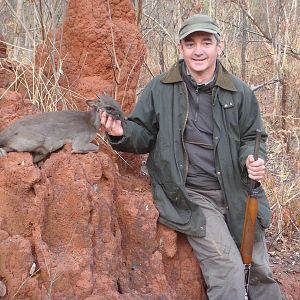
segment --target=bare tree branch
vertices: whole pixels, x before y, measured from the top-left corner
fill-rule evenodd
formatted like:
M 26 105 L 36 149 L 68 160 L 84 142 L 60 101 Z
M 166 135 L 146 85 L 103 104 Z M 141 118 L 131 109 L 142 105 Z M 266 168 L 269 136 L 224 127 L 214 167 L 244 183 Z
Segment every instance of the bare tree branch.
M 143 15 L 150 19 L 151 20 L 160 27 L 163 31 L 169 38 L 172 43 L 176 46 L 177 46 L 177 44 L 173 37 L 170 34 L 166 28 L 162 25 L 155 19 L 151 16 L 147 14 L 144 12 L 143 11 Z
M 246 6 L 246 3 L 243 1 L 239 1 L 238 4 L 241 9 L 247 16 L 252 22 L 265 39 L 269 41 L 270 43 L 274 43 L 274 38 L 262 28 L 251 14 Z M 282 52 L 285 52 L 286 50 L 286 54 L 298 60 L 300 60 L 300 50 L 296 49 L 294 49 L 290 46 L 287 47 L 287 49 L 285 49 L 286 47 L 285 45 L 279 44 L 279 46 Z M 232 2 L 236 3 L 233 1 L 232 1 Z
M 252 22 L 262 35 L 270 42 L 272 42 L 272 38 L 258 23 L 255 19 L 250 13 L 247 7 L 243 7 L 247 5 L 244 3 L 239 2 L 239 5 L 242 10 Z
M 16 17 L 18 21 L 23 27 L 26 33 L 33 44 L 34 44 L 34 41 L 31 35 L 26 26 L 23 22 L 19 17 L 18 15 L 12 6 L 9 2 L 8 0 L 3 0 L 5 1 L 7 5 L 10 9 L 15 17 Z
M 272 79 L 267 81 L 263 83 L 256 86 L 252 85 L 250 85 L 250 87 L 252 91 L 256 91 L 268 85 L 274 84 L 280 82 L 280 80 L 276 78 L 274 78 Z

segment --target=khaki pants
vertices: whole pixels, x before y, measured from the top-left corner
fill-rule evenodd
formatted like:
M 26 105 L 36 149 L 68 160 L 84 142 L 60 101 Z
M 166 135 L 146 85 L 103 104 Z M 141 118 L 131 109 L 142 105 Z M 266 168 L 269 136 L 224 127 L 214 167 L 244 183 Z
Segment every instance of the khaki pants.
M 187 189 L 190 197 L 193 202 L 200 205 L 206 218 L 206 236 L 201 238 L 190 236 L 186 236 L 199 262 L 207 287 L 207 293 L 210 300 L 245 300 L 244 275 L 244 267 L 239 250 L 231 236 L 225 221 L 225 217 L 226 209 L 223 196 L 222 191 L 199 191 Z M 269 265 L 268 256 L 264 234 L 262 231 L 262 241 L 255 244 L 253 250 L 253 260 L 250 277 L 249 294 L 251 300 L 278 300 L 282 299 L 278 284 L 273 278 Z

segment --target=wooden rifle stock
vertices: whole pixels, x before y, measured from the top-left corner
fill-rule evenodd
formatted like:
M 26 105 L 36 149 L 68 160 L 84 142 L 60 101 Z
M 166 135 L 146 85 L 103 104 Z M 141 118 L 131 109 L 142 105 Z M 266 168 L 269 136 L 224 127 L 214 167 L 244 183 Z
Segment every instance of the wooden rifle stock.
M 257 215 L 258 209 L 258 201 L 256 197 L 254 196 L 249 195 L 247 196 L 246 205 L 246 209 L 243 230 L 241 248 L 240 252 L 241 252 L 242 259 L 244 264 L 251 264 L 252 257 L 252 253 L 254 241 L 256 222 Z
M 255 192 L 255 185 L 256 181 L 252 180 L 250 182 L 250 191 L 247 197 L 246 202 L 246 208 L 244 222 L 242 237 L 241 245 L 241 249 L 240 249 L 242 260 L 245 265 L 245 299 L 248 299 L 248 290 L 249 284 L 250 270 L 252 258 L 253 247 L 255 235 L 256 222 L 258 210 L 258 203 L 257 196 Z M 258 160 L 259 149 L 260 145 L 261 131 L 257 129 L 256 134 L 254 153 L 254 160 Z

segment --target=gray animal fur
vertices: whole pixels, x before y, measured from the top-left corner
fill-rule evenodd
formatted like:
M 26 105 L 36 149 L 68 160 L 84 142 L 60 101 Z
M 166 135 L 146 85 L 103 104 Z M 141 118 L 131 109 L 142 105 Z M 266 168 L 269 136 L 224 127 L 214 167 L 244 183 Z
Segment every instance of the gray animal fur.
M 24 117 L 14 122 L 0 133 L 0 156 L 4 156 L 9 152 L 31 152 L 33 156 L 33 162 L 36 163 L 40 161 L 52 152 L 60 148 L 65 144 L 72 144 L 72 153 L 81 153 L 94 152 L 98 151 L 98 146 L 90 142 L 95 138 L 100 126 L 100 122 L 99 109 L 109 110 L 106 113 L 114 112 L 117 106 L 114 103 L 112 108 L 110 104 L 114 101 L 110 96 L 103 95 L 96 101 L 88 100 L 87 103 L 92 109 L 86 112 L 69 110 L 40 113 Z

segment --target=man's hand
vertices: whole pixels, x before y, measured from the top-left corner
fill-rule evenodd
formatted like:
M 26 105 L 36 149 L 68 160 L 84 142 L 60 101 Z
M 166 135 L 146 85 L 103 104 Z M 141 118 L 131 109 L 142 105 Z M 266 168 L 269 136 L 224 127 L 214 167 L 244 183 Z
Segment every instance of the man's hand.
M 122 136 L 124 132 L 123 131 L 122 123 L 121 120 L 117 120 L 113 119 L 114 118 L 110 116 L 104 111 L 100 110 L 100 118 L 102 127 L 109 135 L 114 136 Z
M 256 181 L 260 181 L 263 177 L 265 174 L 265 162 L 263 159 L 259 158 L 255 162 L 253 155 L 249 155 L 246 160 L 246 166 L 248 171 L 248 175 L 250 179 L 252 179 Z

